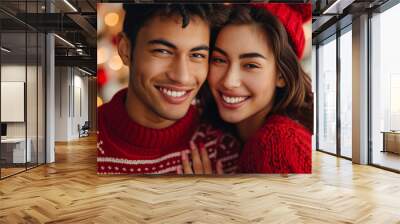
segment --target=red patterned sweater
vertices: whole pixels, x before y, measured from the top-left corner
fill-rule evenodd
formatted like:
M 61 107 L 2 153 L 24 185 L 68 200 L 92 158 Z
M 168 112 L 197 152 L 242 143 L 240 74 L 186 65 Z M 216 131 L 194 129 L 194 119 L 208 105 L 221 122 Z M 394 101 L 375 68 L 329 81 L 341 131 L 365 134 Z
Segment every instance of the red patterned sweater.
M 193 141 L 198 145 L 203 144 L 207 149 L 214 171 L 215 170 L 217 160 L 222 160 L 225 173 L 231 173 L 236 171 L 240 148 L 239 143 L 231 135 L 225 134 L 208 124 L 200 123 L 198 113 L 195 107 L 191 106 L 185 117 L 169 127 L 161 129 L 154 129 L 145 127 L 138 124 L 131 120 L 125 109 L 125 100 L 127 89 L 124 89 L 115 94 L 111 101 L 101 106 L 98 110 L 98 114 L 97 163 L 97 170 L 98 174 L 155 174 L 176 173 L 178 166 L 181 166 L 181 152 L 189 149 L 190 142 Z
M 268 117 L 265 125 L 261 128 L 247 141 L 245 145 L 239 161 L 239 172 L 244 173 L 311 173 L 312 164 L 311 147 L 311 133 L 304 127 L 302 125 L 286 116 L 277 115 L 273 115 Z

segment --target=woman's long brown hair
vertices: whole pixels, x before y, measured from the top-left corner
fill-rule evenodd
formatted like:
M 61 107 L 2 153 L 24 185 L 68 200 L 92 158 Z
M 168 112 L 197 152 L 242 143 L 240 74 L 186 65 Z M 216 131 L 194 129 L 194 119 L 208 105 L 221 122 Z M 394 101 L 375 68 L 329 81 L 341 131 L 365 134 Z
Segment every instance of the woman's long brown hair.
M 266 10 L 249 6 L 238 5 L 240 6 L 233 6 L 229 19 L 225 25 L 239 25 L 254 24 L 260 26 L 264 31 L 274 54 L 278 73 L 285 81 L 285 86 L 281 88 L 276 89 L 273 108 L 269 114 L 278 114 L 285 115 L 299 122 L 311 132 L 313 131 L 313 94 L 311 88 L 311 79 L 304 71 L 293 49 L 291 40 L 290 40 L 284 27 L 277 18 Z M 232 130 L 232 126 L 221 123 L 222 121 L 216 111 L 218 110 L 214 100 L 211 95 L 208 84 L 205 84 L 200 93 L 200 101 L 204 111 L 203 118 L 223 128 L 227 128 Z M 214 37 L 216 37 L 218 32 L 216 32 Z

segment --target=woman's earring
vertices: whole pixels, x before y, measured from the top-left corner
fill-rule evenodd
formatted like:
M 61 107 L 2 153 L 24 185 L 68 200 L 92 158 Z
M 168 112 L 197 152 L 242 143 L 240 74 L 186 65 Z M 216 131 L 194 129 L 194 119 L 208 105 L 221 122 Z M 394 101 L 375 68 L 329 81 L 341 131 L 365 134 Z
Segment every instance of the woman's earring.
M 285 85 L 285 81 L 281 75 L 279 75 L 277 82 L 277 87 L 281 88 L 285 87 L 286 83 Z

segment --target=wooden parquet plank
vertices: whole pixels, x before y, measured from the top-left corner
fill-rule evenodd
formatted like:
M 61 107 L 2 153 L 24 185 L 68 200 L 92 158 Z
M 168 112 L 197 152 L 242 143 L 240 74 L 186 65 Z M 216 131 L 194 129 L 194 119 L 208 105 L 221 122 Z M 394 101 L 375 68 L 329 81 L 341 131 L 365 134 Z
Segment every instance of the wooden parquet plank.
M 96 138 L 92 136 L 66 144 L 56 144 L 56 163 L 42 166 L 0 181 L 0 223 L 155 223 L 364 223 L 400 223 L 400 175 L 372 167 L 352 164 L 351 162 L 318 152 L 313 153 L 313 175 L 290 175 L 286 177 L 278 175 L 241 175 L 220 177 L 132 176 L 96 176 Z

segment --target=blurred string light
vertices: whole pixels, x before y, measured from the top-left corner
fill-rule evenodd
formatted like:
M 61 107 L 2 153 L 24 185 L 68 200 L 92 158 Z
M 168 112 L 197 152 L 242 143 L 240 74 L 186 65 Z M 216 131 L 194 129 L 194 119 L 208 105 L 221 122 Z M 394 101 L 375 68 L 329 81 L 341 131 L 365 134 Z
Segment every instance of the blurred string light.
M 312 28 L 311 22 L 308 22 L 304 24 L 303 27 L 305 35 L 305 39 L 307 40 L 311 38 Z
M 119 16 L 118 14 L 114 12 L 110 12 L 109 14 L 108 12 L 104 18 L 104 21 L 107 26 L 112 26 L 110 27 L 117 25 L 119 21 Z
M 109 64 L 109 67 L 113 70 L 117 71 L 121 69 L 123 65 L 123 63 L 120 57 L 118 56 L 120 55 L 114 55 L 110 60 L 108 66 Z
M 303 26 L 303 28 L 305 36 L 305 47 L 303 57 L 304 60 L 309 61 L 307 60 L 311 57 L 312 41 L 311 42 L 312 36 L 312 25 L 311 21 L 306 23 Z M 305 64 L 305 66 L 309 66 L 307 65 Z M 308 63 L 310 62 L 306 62 Z
M 107 75 L 105 70 L 104 67 L 100 66 L 98 66 L 97 71 L 97 79 L 98 85 L 100 88 L 104 86 L 103 85 L 107 82 Z
M 107 47 L 99 47 L 97 50 L 97 63 L 98 65 L 101 64 L 105 63 L 109 58 L 109 54 L 106 48 Z
M 99 97 L 97 97 L 97 107 L 99 107 L 103 104 L 103 100 Z
M 98 37 L 97 42 L 97 68 L 98 100 L 98 105 L 108 102 L 118 90 L 127 86 L 127 76 L 129 68 L 124 65 L 118 54 L 117 45 L 119 40 L 117 35 L 121 31 L 123 18 L 124 18 L 124 11 L 122 7 L 122 3 L 114 4 L 97 4 L 97 33 Z

